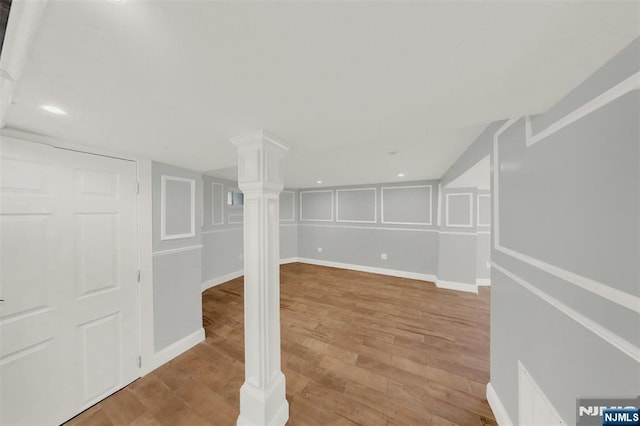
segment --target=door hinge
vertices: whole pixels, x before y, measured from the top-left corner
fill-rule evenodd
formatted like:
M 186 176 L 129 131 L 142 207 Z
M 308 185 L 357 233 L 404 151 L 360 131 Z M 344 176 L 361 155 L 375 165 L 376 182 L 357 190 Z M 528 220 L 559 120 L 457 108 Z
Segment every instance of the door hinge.
M 141 368 L 142 364 L 141 356 L 138 356 L 138 368 Z
M 141 272 L 139 269 L 137 272 L 137 282 L 140 283 L 141 281 Z

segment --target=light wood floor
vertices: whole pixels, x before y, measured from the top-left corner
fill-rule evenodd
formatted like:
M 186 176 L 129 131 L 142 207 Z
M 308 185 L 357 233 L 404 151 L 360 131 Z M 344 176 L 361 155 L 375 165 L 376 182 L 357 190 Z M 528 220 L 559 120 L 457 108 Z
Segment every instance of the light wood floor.
M 282 368 L 287 380 L 287 398 L 290 404 L 290 425 L 497 425 L 485 398 L 485 386 L 489 378 L 489 288 L 481 288 L 480 295 L 437 289 L 433 284 L 412 280 L 302 264 L 288 264 L 281 268 Z M 241 277 L 207 291 L 202 295 L 206 341 L 132 384 L 71 420 L 68 425 L 235 425 L 239 410 L 239 389 L 243 382 L 243 284 Z

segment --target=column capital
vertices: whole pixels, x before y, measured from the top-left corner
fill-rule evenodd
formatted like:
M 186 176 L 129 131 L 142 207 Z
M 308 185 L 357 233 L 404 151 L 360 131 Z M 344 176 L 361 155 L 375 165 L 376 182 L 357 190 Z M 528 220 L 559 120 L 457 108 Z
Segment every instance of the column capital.
M 286 144 L 264 130 L 251 133 L 231 138 L 231 143 L 238 148 L 238 185 L 243 192 L 250 191 L 268 191 L 279 192 L 283 189 L 284 183 L 282 161 L 289 149 Z

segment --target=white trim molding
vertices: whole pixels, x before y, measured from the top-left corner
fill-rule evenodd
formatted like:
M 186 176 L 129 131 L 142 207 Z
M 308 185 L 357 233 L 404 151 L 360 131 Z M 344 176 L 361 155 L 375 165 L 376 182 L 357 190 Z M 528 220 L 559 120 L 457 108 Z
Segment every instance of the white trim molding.
M 429 226 L 433 225 L 433 185 L 397 185 L 399 186 L 383 187 L 380 188 L 381 196 L 381 223 L 384 224 L 411 225 L 418 225 Z M 385 221 L 384 216 L 384 191 L 387 190 L 412 189 L 416 189 L 417 188 L 428 188 L 429 192 L 428 198 L 429 206 L 428 213 L 429 211 L 429 220 L 424 222 L 405 222 Z
M 438 188 L 437 207 L 438 205 L 437 214 L 437 225 L 439 228 L 441 224 L 442 210 L 442 184 L 440 183 L 438 184 Z
M 490 278 L 477 278 L 476 281 L 476 286 L 480 287 L 483 286 L 490 286 L 491 284 Z
M 154 257 L 159 256 L 178 253 L 183 252 L 197 250 L 201 249 L 204 247 L 202 243 L 198 245 L 190 246 L 171 249 L 152 252 Z
M 334 190 L 310 190 L 308 191 L 300 191 L 300 221 L 326 222 L 334 222 L 334 213 L 335 209 L 334 200 Z M 303 195 L 309 193 L 331 193 L 331 219 L 310 219 L 304 218 L 303 213 Z
M 202 283 L 201 288 L 202 293 L 210 288 L 211 288 L 235 279 L 244 275 L 244 270 L 239 270 L 206 281 Z
M 445 196 L 446 211 L 445 218 L 445 227 L 454 227 L 473 228 L 473 194 L 469 192 L 456 192 L 454 193 L 447 193 Z M 468 198 L 469 202 L 469 223 L 453 224 L 450 221 L 450 216 L 449 199 L 456 196 L 464 196 Z
M 480 218 L 480 198 L 482 197 L 489 198 L 490 200 L 491 195 L 489 194 L 482 194 L 478 193 L 476 199 L 476 225 L 479 227 L 490 227 L 491 225 L 490 219 L 491 215 L 489 213 L 489 222 L 487 223 L 481 223 Z
M 155 352 L 154 341 L 154 306 L 153 297 L 154 293 L 153 280 L 153 220 L 152 191 L 153 181 L 151 160 L 137 160 L 137 176 L 139 184 L 139 193 L 137 197 L 138 213 L 138 268 L 140 272 L 139 290 L 140 322 L 139 327 L 141 364 L 140 373 L 151 371 Z
M 291 194 L 292 200 L 292 202 L 291 219 L 279 219 L 281 223 L 282 222 L 294 222 L 295 220 L 295 192 L 293 191 L 282 191 L 281 194 Z
M 192 348 L 192 347 L 205 340 L 205 333 L 204 328 L 199 328 L 199 329 L 179 340 L 155 353 L 152 361 L 148 367 L 143 369 L 141 377 L 146 374 L 147 374 Z
M 433 283 L 437 280 L 437 276 L 429 274 L 418 273 L 398 270 L 351 264 L 322 260 L 307 258 L 297 258 L 297 261 L 301 263 L 344 269 L 377 274 L 419 280 Z
M 210 234 L 226 232 L 237 231 L 243 231 L 243 227 L 224 227 L 226 228 L 215 229 L 203 231 L 202 230 L 201 234 Z
M 591 100 L 555 122 L 533 136 L 530 117 L 527 117 L 526 130 L 526 145 L 531 146 L 573 123 L 578 120 L 615 100 L 631 91 L 640 89 L 640 72 L 637 72 L 610 89 Z
M 185 178 L 166 175 L 161 175 L 161 222 L 160 226 L 161 236 L 161 240 L 169 240 L 193 237 L 195 236 L 195 210 L 196 196 L 195 191 L 196 187 L 196 183 L 195 179 Z M 166 190 L 166 181 L 172 181 L 188 183 L 190 186 L 190 230 L 188 233 L 176 234 L 168 234 L 166 231 L 166 209 L 167 205 Z
M 336 212 L 336 222 L 351 223 L 377 223 L 377 189 L 374 187 L 370 187 L 366 188 L 354 188 L 336 189 L 335 200 Z M 355 191 L 374 191 L 373 206 L 374 220 L 348 220 L 340 219 L 339 204 L 339 192 L 352 192 Z
M 228 223 L 231 224 L 242 224 L 244 221 L 244 214 L 242 213 L 234 213 L 228 215 Z M 238 218 L 239 216 L 240 220 L 232 219 L 233 218 Z
M 494 189 L 493 198 L 493 208 L 494 224 L 493 229 L 494 249 L 500 252 L 537 268 L 547 273 L 626 308 L 632 310 L 633 312 L 640 313 L 640 297 L 625 292 L 605 284 L 564 269 L 560 267 L 543 261 L 510 248 L 503 246 L 500 239 L 500 211 L 499 207 L 500 187 L 500 181 L 499 172 L 500 168 L 499 155 L 499 136 L 516 122 L 521 119 L 510 119 L 495 133 L 493 141 L 493 153 L 494 157 L 493 178 Z
M 224 184 L 216 182 L 211 182 L 211 202 L 212 210 L 211 225 L 220 225 L 224 224 L 224 207 L 225 203 L 224 190 Z M 215 210 L 216 210 L 214 193 L 216 186 L 219 186 L 220 196 L 220 221 L 216 223 L 215 216 Z
M 391 269 L 344 263 L 317 259 L 296 257 L 280 259 L 280 265 L 295 263 L 301 263 L 356 271 L 396 277 L 405 278 L 428 282 L 434 284 L 439 288 L 469 292 L 478 294 L 477 285 L 473 284 L 462 283 L 446 281 L 439 281 L 436 275 L 420 273 Z M 202 292 L 208 289 L 242 276 L 244 272 L 240 270 L 207 281 L 202 284 Z
M 439 278 L 436 282 L 436 286 L 439 288 L 473 293 L 478 294 L 478 289 L 477 284 L 464 283 L 449 281 L 439 280 Z
M 640 348 L 582 314 L 521 278 L 504 267 L 492 262 L 491 267 L 498 271 L 540 298 L 607 342 L 640 364 Z
M 488 383 L 486 387 L 486 395 L 487 401 L 493 412 L 497 422 L 499 426 L 513 426 L 514 424 L 511 420 L 502 402 L 498 396 L 494 388 L 491 383 Z
M 244 276 L 244 270 L 238 270 L 206 281 L 201 284 L 202 292 L 219 285 L 240 277 Z M 299 260 L 296 256 L 291 258 L 280 259 L 280 265 L 299 262 Z

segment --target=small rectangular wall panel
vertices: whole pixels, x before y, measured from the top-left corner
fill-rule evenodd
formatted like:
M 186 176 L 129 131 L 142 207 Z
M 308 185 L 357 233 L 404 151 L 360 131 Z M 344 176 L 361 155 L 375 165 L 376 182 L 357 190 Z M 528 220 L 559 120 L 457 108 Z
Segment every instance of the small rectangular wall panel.
M 377 223 L 377 197 L 375 188 L 355 188 L 351 189 L 340 189 L 336 190 L 336 200 L 337 222 L 373 223 Z
M 447 227 L 473 227 L 473 216 L 472 212 L 473 208 L 473 194 L 469 193 L 448 193 L 446 196 L 446 219 L 445 223 Z
M 162 175 L 161 202 L 161 236 L 162 240 L 166 240 L 191 237 L 195 236 L 195 180 Z
M 478 194 L 477 199 L 477 226 L 491 226 L 491 199 L 490 194 Z
M 421 185 L 419 186 L 409 186 L 387 187 L 381 188 L 382 210 L 381 222 L 387 224 L 424 225 L 432 225 L 432 185 Z
M 300 191 L 300 221 L 325 221 L 329 222 L 333 221 L 333 190 L 320 190 L 316 191 Z
M 224 194 L 224 185 L 220 183 L 214 183 L 211 183 L 212 203 L 212 225 L 219 225 L 224 223 L 224 205 L 225 201 Z
M 295 220 L 295 211 L 294 213 L 295 205 L 295 193 L 292 191 L 283 191 L 280 195 L 280 221 L 290 222 Z

